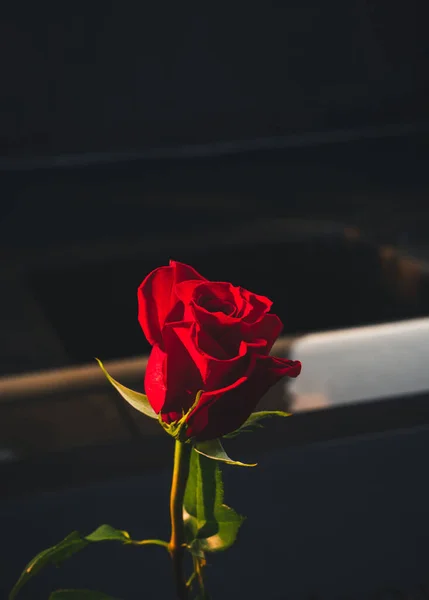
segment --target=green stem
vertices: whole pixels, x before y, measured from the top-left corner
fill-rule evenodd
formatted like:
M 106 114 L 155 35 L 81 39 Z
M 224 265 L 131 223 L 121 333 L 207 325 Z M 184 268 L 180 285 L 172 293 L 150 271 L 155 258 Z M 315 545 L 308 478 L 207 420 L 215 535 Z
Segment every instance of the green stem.
M 194 571 L 189 578 L 186 583 L 187 588 L 190 588 L 192 583 L 196 576 L 196 572 Z
M 148 539 L 146 540 L 137 541 L 133 540 L 131 543 L 134 545 L 140 545 L 138 546 L 145 545 L 156 545 L 164 547 L 168 549 L 169 549 L 169 543 L 161 540 L 155 539 Z
M 203 598 L 206 598 L 204 582 L 202 570 L 205 563 L 204 559 L 202 560 L 197 557 L 194 557 L 194 574 L 198 581 L 199 586 L 201 594 Z
M 176 440 L 175 445 L 174 464 L 171 488 L 170 501 L 171 533 L 171 538 L 169 544 L 169 549 L 173 564 L 173 568 L 177 598 L 179 600 L 187 600 L 188 596 L 186 582 L 183 570 L 183 562 L 185 547 L 184 527 L 183 516 L 183 503 L 189 469 L 191 446 Z

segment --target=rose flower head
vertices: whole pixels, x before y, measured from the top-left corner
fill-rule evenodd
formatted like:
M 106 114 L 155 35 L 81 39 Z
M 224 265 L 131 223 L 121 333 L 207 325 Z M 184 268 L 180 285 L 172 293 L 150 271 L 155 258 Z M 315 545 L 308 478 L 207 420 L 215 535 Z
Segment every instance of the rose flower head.
M 152 347 L 145 375 L 145 391 L 151 406 L 165 424 L 177 422 L 186 414 L 186 436 L 201 441 L 214 439 L 235 431 L 245 422 L 267 390 L 284 376 L 297 377 L 301 370 L 301 362 L 269 356 L 269 352 L 284 326 L 278 316 L 269 312 L 273 303 L 267 298 L 226 282 L 214 282 L 206 279 L 190 266 L 171 260 L 169 266 L 158 267 L 146 277 L 138 289 L 138 319 L 145 335 Z M 198 391 L 203 392 L 196 402 Z

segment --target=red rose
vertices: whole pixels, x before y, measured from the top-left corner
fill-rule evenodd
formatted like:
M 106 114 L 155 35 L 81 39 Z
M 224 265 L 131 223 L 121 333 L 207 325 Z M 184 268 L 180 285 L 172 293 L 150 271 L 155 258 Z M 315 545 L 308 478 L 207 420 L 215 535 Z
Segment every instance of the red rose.
M 188 265 L 170 260 L 170 265 L 158 268 L 148 275 L 138 289 L 139 322 L 148 340 L 153 347 L 148 361 L 145 378 L 145 391 L 152 407 L 166 423 L 177 421 L 192 407 L 198 391 L 204 390 L 197 405 L 188 416 L 186 435 L 200 441 L 218 438 L 239 428 L 251 414 L 265 392 L 283 376 L 297 377 L 301 370 L 301 362 L 268 356 L 272 346 L 282 329 L 282 323 L 276 315 L 269 313 L 272 301 L 229 283 L 208 281 Z

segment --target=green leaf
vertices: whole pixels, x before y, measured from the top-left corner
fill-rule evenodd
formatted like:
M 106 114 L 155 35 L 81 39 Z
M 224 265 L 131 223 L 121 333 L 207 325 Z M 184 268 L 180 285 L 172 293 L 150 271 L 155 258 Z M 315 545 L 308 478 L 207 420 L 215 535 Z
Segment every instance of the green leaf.
M 227 435 L 223 436 L 225 438 L 233 438 L 242 433 L 250 432 L 256 428 L 263 428 L 263 425 L 259 422 L 262 420 L 273 416 L 286 417 L 290 416 L 292 414 L 281 411 L 261 411 L 252 413 L 248 419 L 244 423 L 241 427 Z
M 185 528 L 190 551 L 199 558 L 204 558 L 204 551 L 211 552 L 226 550 L 234 543 L 239 529 L 244 519 L 231 508 L 223 503 L 224 492 L 220 467 L 217 462 L 209 459 L 194 450 L 191 454 L 190 469 L 184 500 L 184 514 Z
M 151 418 L 159 418 L 151 406 L 146 395 L 127 388 L 111 377 L 100 360 L 97 357 L 96 359 L 103 372 L 108 380 L 112 385 L 131 406 L 140 412 Z
M 211 536 L 205 538 L 200 541 L 200 549 L 204 552 L 214 552 L 223 551 L 232 546 L 236 539 L 240 527 L 244 520 L 244 517 L 240 516 L 231 508 L 225 505 L 223 505 L 216 510 L 215 516 L 219 525 L 219 529 L 217 533 Z
M 197 442 L 195 446 L 195 450 L 200 454 L 210 459 L 223 462 L 227 464 L 246 467 L 252 467 L 257 466 L 257 463 L 251 464 L 244 463 L 237 461 L 232 460 L 226 453 L 219 439 L 212 440 L 203 442 Z
M 124 543 L 132 543 L 129 535 L 126 531 L 117 530 L 108 525 L 102 525 L 86 537 L 82 536 L 79 532 L 75 531 L 70 534 L 63 540 L 54 546 L 44 550 L 38 554 L 28 563 L 11 592 L 9 596 L 9 600 L 13 600 L 23 585 L 48 565 L 53 565 L 57 566 L 70 557 L 84 548 L 89 544 L 94 542 L 113 541 L 120 541 Z
M 120 541 L 124 543 L 129 543 L 131 540 L 130 536 L 128 532 L 116 529 L 109 525 L 105 524 L 99 527 L 93 532 L 84 538 L 89 542 L 112 541 Z
M 70 534 L 58 544 L 43 551 L 38 554 L 28 563 L 11 592 L 9 596 L 9 600 L 13 600 L 19 591 L 27 581 L 33 577 L 43 568 L 51 564 L 57 566 L 62 562 L 87 546 L 88 542 L 76 531 Z
M 58 590 L 54 592 L 49 596 L 49 600 L 119 600 L 116 598 L 114 598 L 103 593 L 89 590 L 81 589 L 71 590 L 73 589 L 66 589 L 64 590 Z
M 221 473 L 216 471 L 217 464 L 199 456 L 194 450 L 191 453 L 189 472 L 184 499 L 184 510 L 192 519 L 189 525 L 193 528 L 193 538 L 209 536 L 217 533 L 219 528 L 214 513 L 216 502 L 219 498 L 215 497 L 222 495 L 222 489 L 217 490 L 218 485 L 222 487 L 221 477 Z

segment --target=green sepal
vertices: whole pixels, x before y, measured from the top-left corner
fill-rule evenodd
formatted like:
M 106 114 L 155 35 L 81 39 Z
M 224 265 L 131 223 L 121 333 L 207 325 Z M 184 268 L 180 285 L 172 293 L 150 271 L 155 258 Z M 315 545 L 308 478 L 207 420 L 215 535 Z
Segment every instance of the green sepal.
M 131 406 L 148 417 L 156 419 L 158 416 L 152 408 L 146 395 L 126 387 L 117 381 L 109 374 L 100 360 L 97 357 L 96 359 L 103 372 L 110 383 Z
M 253 467 L 257 466 L 257 463 L 250 464 L 232 460 L 227 454 L 224 449 L 219 439 L 214 439 L 216 440 L 212 440 L 201 442 L 196 442 L 195 447 L 196 452 L 210 459 L 232 465 L 246 467 Z
M 184 500 L 184 518 L 186 537 L 189 551 L 199 560 L 204 559 L 204 552 L 215 552 L 225 550 L 233 544 L 244 518 L 238 514 L 234 510 L 223 503 L 224 493 L 221 471 L 218 462 L 209 459 L 193 450 L 191 456 L 189 473 Z
M 201 389 L 196 395 L 194 402 L 190 409 L 186 413 L 182 410 L 182 416 L 180 420 L 168 424 L 162 421 L 161 414 L 159 416 L 159 422 L 166 432 L 174 438 L 184 443 L 192 441 L 186 436 L 187 423 L 187 419 L 190 414 L 198 404 L 201 396 L 204 392 Z
M 102 525 L 87 536 L 82 536 L 79 532 L 75 531 L 71 533 L 56 545 L 44 550 L 35 556 L 26 566 L 10 593 L 9 600 L 13 600 L 24 585 L 33 577 L 45 567 L 49 565 L 59 566 L 63 562 L 92 543 L 110 541 L 119 541 L 126 544 L 138 543 L 131 540 L 130 536 L 127 531 L 118 530 L 108 525 Z
M 190 540 L 193 534 L 194 533 L 190 533 L 188 537 L 189 541 L 187 547 L 190 553 L 197 559 L 204 560 L 205 558 L 205 554 L 203 549 L 201 545 L 201 540 L 197 539 Z M 191 523 L 191 516 L 184 509 L 184 516 L 185 528 L 188 527 L 190 532 L 194 530 L 194 524 Z
M 49 596 L 49 600 L 119 600 L 118 598 L 114 598 L 105 594 L 100 592 L 83 589 L 65 589 L 55 591 Z
M 223 436 L 223 438 L 233 438 L 242 433 L 251 432 L 253 429 L 265 427 L 260 423 L 261 420 L 272 417 L 276 416 L 283 417 L 288 417 L 292 414 L 286 412 L 276 410 L 278 411 L 261 411 L 252 413 L 248 419 L 236 430 L 228 434 Z

